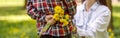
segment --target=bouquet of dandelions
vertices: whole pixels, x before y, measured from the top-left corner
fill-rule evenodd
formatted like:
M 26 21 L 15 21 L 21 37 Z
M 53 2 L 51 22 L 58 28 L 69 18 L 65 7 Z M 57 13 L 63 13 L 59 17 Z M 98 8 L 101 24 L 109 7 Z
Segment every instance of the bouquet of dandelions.
M 57 21 L 64 24 L 63 25 L 63 26 L 67 26 L 69 23 L 69 15 L 64 13 L 64 11 L 61 6 L 56 6 L 54 9 L 55 12 L 53 17 L 55 21 Z
M 69 15 L 64 13 L 64 11 L 61 6 L 60 7 L 59 5 L 55 7 L 54 10 L 55 14 L 54 12 L 53 18 L 55 21 L 63 23 L 64 26 L 67 26 L 69 23 Z M 49 23 L 48 22 L 39 34 L 39 37 L 37 38 L 40 38 L 42 33 L 46 31 L 50 26 L 52 24 Z

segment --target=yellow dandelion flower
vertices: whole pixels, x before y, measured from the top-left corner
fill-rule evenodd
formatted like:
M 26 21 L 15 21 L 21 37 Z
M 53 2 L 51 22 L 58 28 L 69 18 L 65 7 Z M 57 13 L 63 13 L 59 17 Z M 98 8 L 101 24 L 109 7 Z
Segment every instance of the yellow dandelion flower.
M 15 34 L 19 33 L 20 29 L 16 28 L 12 28 L 11 30 L 10 28 L 9 34 Z
M 59 20 L 59 15 L 58 14 L 54 14 L 53 18 L 57 21 Z
M 58 16 L 62 19 L 63 19 L 64 15 L 59 14 L 61 15 Z
M 19 31 L 19 29 L 13 29 L 14 34 L 15 33 L 18 33 Z
M 20 30 L 17 28 L 13 28 L 12 30 L 14 34 L 18 33 Z
M 112 31 L 111 36 L 114 36 L 114 33 Z
M 109 36 L 109 38 L 114 38 L 114 36 Z
M 111 36 L 109 36 L 109 38 L 114 38 Z
M 111 32 L 109 38 L 114 38 L 114 34 L 115 33 Z
M 69 19 L 69 15 L 67 13 L 65 16 L 66 21 L 67 20 Z
M 112 29 L 110 28 L 109 27 L 108 32 L 112 32 Z
M 65 19 L 60 19 L 60 22 L 63 23 Z
M 64 15 L 64 11 L 65 10 L 61 9 L 60 15 Z
M 73 32 L 77 31 L 76 30 L 75 26 L 74 28 L 73 26 Z
M 57 14 L 61 12 L 62 10 L 61 6 L 56 6 L 54 9 L 55 13 L 57 13 Z
M 70 23 L 66 20 L 64 20 L 63 25 L 66 26 Z

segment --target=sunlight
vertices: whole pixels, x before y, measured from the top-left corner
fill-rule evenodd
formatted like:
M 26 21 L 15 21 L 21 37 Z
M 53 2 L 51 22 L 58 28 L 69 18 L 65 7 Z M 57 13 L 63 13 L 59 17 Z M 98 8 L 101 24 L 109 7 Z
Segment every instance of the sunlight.
M 20 1 L 16 0 L 11 0 L 13 1 L 9 0 L 0 0 L 0 7 L 4 7 L 13 6 L 23 6 L 24 4 L 24 0 L 18 0 Z
M 118 12 L 112 14 L 114 15 L 112 16 L 120 18 L 120 13 L 116 13 Z
M 0 16 L 0 20 L 2 20 L 10 22 L 18 22 L 23 21 L 32 20 L 29 16 L 25 15 L 11 15 L 7 16 Z
M 118 3 L 112 3 L 113 6 L 120 6 L 120 2 Z

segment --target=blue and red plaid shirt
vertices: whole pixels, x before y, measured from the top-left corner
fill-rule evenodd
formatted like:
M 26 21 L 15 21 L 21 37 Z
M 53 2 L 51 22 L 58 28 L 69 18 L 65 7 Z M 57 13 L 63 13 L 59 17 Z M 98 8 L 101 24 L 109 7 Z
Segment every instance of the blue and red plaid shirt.
M 30 17 L 36 20 L 37 20 L 37 25 L 38 33 L 42 31 L 41 30 L 45 25 L 46 24 L 45 17 L 47 15 L 54 14 L 54 7 L 57 5 L 63 6 L 61 7 L 64 9 L 65 13 L 70 15 L 71 16 L 70 20 L 74 19 L 72 18 L 76 11 L 76 4 L 75 0 L 28 0 L 27 5 L 27 14 L 30 16 L 32 16 Z M 69 21 L 69 22 L 68 26 L 63 27 L 63 24 L 58 22 L 57 22 L 53 25 L 49 26 L 51 27 L 45 32 L 41 34 L 44 35 L 45 35 L 45 34 L 53 36 L 64 36 L 71 33 L 71 32 L 73 28 L 73 26 L 71 22 L 73 21 Z

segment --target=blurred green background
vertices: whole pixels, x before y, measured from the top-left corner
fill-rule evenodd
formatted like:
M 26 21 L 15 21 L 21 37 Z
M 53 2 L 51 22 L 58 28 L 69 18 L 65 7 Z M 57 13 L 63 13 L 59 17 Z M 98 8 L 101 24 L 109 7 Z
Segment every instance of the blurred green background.
M 0 38 L 37 38 L 37 34 L 36 31 L 37 33 L 36 26 L 36 21 L 32 19 L 26 14 L 26 10 L 24 8 L 24 0 L 0 0 Z M 113 29 L 116 38 L 119 38 L 120 37 L 119 33 L 120 35 L 120 2 L 119 4 L 117 3 L 113 3 L 113 17 L 114 31 Z
M 37 38 L 37 34 L 36 31 L 37 33 L 36 27 L 36 25 L 35 22 L 36 24 L 35 20 L 31 19 L 26 13 L 26 10 L 24 8 L 24 0 L 0 0 L 0 38 Z

